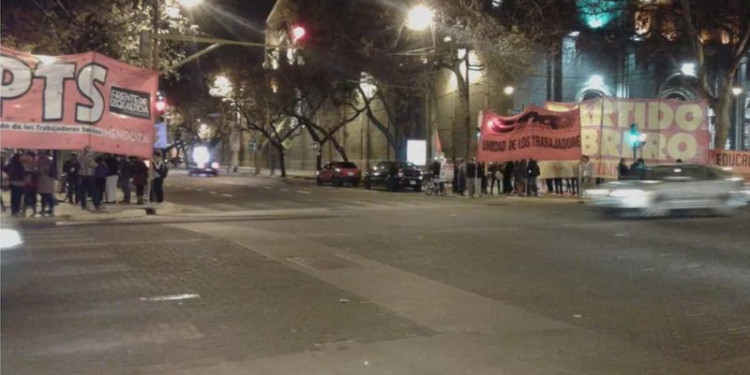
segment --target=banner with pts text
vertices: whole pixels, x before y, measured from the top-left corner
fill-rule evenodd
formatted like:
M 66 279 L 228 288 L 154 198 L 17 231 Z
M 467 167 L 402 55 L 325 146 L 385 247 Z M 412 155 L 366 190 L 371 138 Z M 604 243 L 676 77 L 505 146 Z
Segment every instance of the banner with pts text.
M 154 143 L 153 101 L 158 87 L 158 76 L 156 72 L 135 67 L 97 53 L 87 53 L 52 57 L 35 55 L 0 47 L 0 67 L 2 71 L 2 84 L 0 92 L 0 145 L 4 147 L 34 149 L 77 150 L 89 146 L 95 151 L 146 157 L 151 157 Z
M 523 113 L 510 117 L 502 117 L 488 110 L 483 111 L 477 157 L 480 162 L 502 162 L 520 159 L 532 158 L 538 160 L 566 160 L 579 158 L 581 154 L 581 137 L 579 121 L 579 113 L 576 109 L 563 112 L 555 112 L 539 107 L 529 107 Z
M 628 140 L 631 124 L 635 124 L 638 132 L 644 135 L 644 140 L 635 148 L 635 157 L 644 159 L 647 164 L 671 163 L 680 160 L 684 162 L 709 163 L 710 135 L 708 125 L 708 106 L 706 101 L 682 101 L 662 99 L 625 99 L 607 97 L 575 103 L 547 102 L 546 108 L 555 111 L 569 111 L 574 108 L 580 110 L 581 136 L 581 153 L 590 157 L 595 167 L 596 177 L 616 178 L 618 161 L 623 157 L 629 166 L 633 161 L 633 146 Z M 571 177 L 569 176 L 558 176 L 551 167 L 551 171 L 544 177 Z

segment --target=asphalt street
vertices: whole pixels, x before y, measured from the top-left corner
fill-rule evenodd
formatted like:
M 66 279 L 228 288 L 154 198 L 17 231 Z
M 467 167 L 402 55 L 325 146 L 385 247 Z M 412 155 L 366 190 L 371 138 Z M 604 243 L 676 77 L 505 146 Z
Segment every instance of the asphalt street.
M 309 180 L 250 177 L 188 177 L 174 172 L 166 185 L 167 199 L 185 208 L 180 213 L 103 223 L 28 223 L 20 227 L 26 242 L 21 249 L 2 253 L 2 370 L 14 374 L 354 374 L 748 374 L 750 358 L 750 210 L 733 217 L 686 217 L 644 220 L 608 220 L 571 199 L 429 197 L 424 194 L 316 186 Z

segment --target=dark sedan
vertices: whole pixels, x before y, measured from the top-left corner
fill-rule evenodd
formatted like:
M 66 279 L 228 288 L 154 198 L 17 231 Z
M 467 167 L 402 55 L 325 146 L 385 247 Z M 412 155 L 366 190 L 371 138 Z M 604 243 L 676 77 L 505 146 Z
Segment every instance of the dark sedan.
M 369 189 L 379 186 L 385 188 L 390 191 L 394 191 L 406 188 L 410 188 L 416 191 L 421 191 L 423 182 L 423 173 L 417 166 L 409 162 L 389 161 L 385 161 L 379 163 L 367 173 L 364 179 L 364 188 Z

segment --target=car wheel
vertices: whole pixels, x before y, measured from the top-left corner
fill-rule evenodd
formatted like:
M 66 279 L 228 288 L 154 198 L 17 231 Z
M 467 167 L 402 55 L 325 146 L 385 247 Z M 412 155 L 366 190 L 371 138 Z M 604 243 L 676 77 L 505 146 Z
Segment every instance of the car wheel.
M 414 187 L 415 192 L 421 192 L 422 190 L 422 185 L 420 184 Z
M 339 178 L 341 177 L 334 176 L 332 180 L 332 184 L 338 187 L 344 186 L 343 185 L 343 181 Z
M 368 179 L 367 178 L 364 182 L 364 188 L 368 190 L 371 190 L 372 188 L 371 181 Z
M 359 182 L 360 181 L 356 180 L 352 182 L 352 186 L 354 187 L 358 187 L 359 186 Z
M 316 177 L 316 184 L 319 186 L 323 184 L 322 180 L 318 177 Z

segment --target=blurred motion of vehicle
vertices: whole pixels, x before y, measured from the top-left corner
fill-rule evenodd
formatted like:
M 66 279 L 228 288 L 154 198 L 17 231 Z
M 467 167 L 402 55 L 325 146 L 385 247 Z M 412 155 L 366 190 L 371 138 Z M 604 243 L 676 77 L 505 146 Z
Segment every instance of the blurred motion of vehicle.
M 417 191 L 421 191 L 423 182 L 423 172 L 415 165 L 409 162 L 391 161 L 384 161 L 379 163 L 366 174 L 364 180 L 364 186 L 367 190 L 377 186 L 385 187 L 388 191 L 394 191 L 406 188 L 411 188 Z
M 0 228 L 0 251 L 10 250 L 18 248 L 23 242 L 21 234 L 16 230 L 7 226 Z
M 212 160 L 211 156 L 208 150 L 205 146 L 196 146 L 193 150 L 193 162 L 189 166 L 189 176 L 202 175 L 210 175 L 215 177 L 218 175 L 219 163 Z
M 322 185 L 324 183 L 330 183 L 335 186 L 341 186 L 345 183 L 349 183 L 353 186 L 358 186 L 361 179 L 361 171 L 354 163 L 337 161 L 338 162 L 331 162 L 324 165 L 322 169 L 316 172 L 316 181 L 318 185 Z
M 606 183 L 599 187 L 585 190 L 585 195 L 590 205 L 603 209 L 607 213 L 622 216 L 632 215 L 639 216 L 665 216 L 678 211 L 708 210 L 721 215 L 727 215 L 748 204 L 748 196 L 743 185 L 743 179 L 717 167 L 693 164 L 672 164 L 651 167 L 640 180 L 624 180 Z

